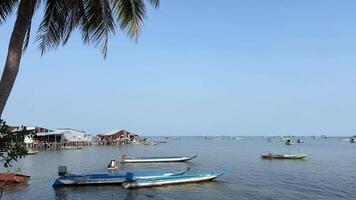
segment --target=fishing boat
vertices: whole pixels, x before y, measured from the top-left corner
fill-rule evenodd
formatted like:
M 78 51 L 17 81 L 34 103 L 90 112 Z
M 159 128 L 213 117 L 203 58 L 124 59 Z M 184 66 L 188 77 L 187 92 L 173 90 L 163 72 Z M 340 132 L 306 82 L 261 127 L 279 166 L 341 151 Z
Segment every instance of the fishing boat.
M 297 143 L 303 143 L 305 142 L 301 139 L 299 139 L 298 138 Z
M 288 138 L 285 142 L 286 145 L 292 145 L 296 143 L 292 140 L 290 138 L 289 140 Z
M 11 173 L 0 173 L 0 183 L 8 184 L 11 183 L 9 184 L 18 183 L 23 183 L 27 181 L 30 177 L 31 176 L 21 175 L 23 174 Z
M 197 155 L 195 155 L 191 157 L 184 156 L 180 157 L 146 157 L 128 158 L 122 158 L 122 162 L 125 163 L 145 163 L 162 162 L 183 162 L 191 160 L 197 157 Z
M 97 185 L 103 185 L 122 184 L 126 179 L 127 172 L 121 172 L 119 173 L 94 174 L 77 175 L 73 174 L 68 174 L 64 176 L 62 176 L 56 179 L 53 185 L 53 187 L 61 187 L 74 186 Z M 138 180 L 150 178 L 154 178 L 170 176 L 177 176 L 182 175 L 188 171 L 189 171 L 189 167 L 187 170 L 180 172 L 137 172 L 133 173 L 134 175 Z
M 65 150 L 80 150 L 84 147 L 80 146 L 67 146 L 66 145 Z
M 172 176 L 161 177 L 145 179 L 137 179 L 134 174 L 130 173 L 127 173 L 126 182 L 122 183 L 122 187 L 126 189 L 130 189 L 146 187 L 162 186 L 167 185 L 178 184 L 189 183 L 193 183 L 213 180 L 217 178 L 223 174 L 223 172 L 220 172 L 216 171 L 218 172 L 204 173 L 200 173 Z
M 305 154 L 277 154 L 267 153 L 265 154 L 261 154 L 261 157 L 265 159 L 302 159 L 308 156 Z
M 33 155 L 38 153 L 39 151 L 31 149 L 28 149 L 27 152 L 28 155 Z

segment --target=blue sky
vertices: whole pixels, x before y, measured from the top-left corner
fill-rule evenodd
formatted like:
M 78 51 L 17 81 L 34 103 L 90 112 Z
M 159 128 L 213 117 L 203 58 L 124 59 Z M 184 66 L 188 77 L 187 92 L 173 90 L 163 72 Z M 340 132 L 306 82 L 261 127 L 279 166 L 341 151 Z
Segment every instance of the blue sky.
M 37 125 L 50 128 L 69 127 L 85 130 L 92 133 L 104 132 L 114 129 L 121 128 L 137 132 L 142 135 L 266 135 L 283 134 L 306 135 L 350 135 L 356 132 L 355 116 L 356 112 L 356 24 L 355 1 L 313 0 L 286 1 L 282 0 L 251 0 L 247 1 L 223 0 L 200 1 L 196 0 L 174 1 L 162 0 L 160 10 L 150 10 L 138 43 L 129 40 L 121 31 L 111 40 L 107 58 L 104 60 L 98 49 L 82 44 L 79 34 L 74 34 L 68 45 L 49 52 L 41 57 L 33 37 L 30 45 L 23 58 L 19 75 L 3 116 L 11 124 Z M 13 16 L 7 23 L 0 26 L 0 59 L 4 64 L 8 42 L 14 21 Z M 42 12 L 38 12 L 34 20 L 33 34 L 37 28 Z

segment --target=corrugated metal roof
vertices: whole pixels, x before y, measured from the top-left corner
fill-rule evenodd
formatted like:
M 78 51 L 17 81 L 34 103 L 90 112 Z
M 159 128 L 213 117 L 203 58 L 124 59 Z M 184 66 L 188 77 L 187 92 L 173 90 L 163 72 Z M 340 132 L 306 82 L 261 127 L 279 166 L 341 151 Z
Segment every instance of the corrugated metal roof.
M 64 134 L 65 131 L 61 131 L 57 130 L 56 131 L 46 132 L 42 132 L 36 133 L 37 136 L 41 136 L 54 135 L 60 135 Z
M 116 129 L 118 130 L 113 130 L 106 133 L 99 134 L 97 135 L 106 136 L 110 136 L 115 134 L 121 131 L 125 131 L 121 129 L 122 130 Z

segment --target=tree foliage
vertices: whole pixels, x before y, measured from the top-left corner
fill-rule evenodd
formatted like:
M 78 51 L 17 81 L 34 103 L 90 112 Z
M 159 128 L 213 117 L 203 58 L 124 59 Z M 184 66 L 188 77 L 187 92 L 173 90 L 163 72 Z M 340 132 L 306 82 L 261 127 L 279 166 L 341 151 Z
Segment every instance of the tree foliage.
M 11 167 L 12 162 L 17 160 L 27 155 L 27 151 L 25 143 L 24 144 L 25 137 L 33 137 L 33 133 L 30 131 L 26 130 L 26 127 L 21 127 L 18 131 L 14 132 L 12 132 L 6 124 L 6 122 L 0 119 L 0 154 L 1 162 L 3 163 L 4 167 Z
M 95 47 L 100 47 L 102 54 L 106 57 L 110 37 L 115 34 L 115 30 L 118 24 L 121 30 L 125 32 L 131 39 L 137 40 L 140 33 L 143 22 L 146 16 L 146 1 L 154 8 L 159 8 L 159 0 L 72 0 L 21 0 L 24 1 L 32 1 L 36 4 L 35 9 L 32 14 L 43 5 L 44 11 L 44 15 L 37 31 L 36 41 L 38 42 L 38 47 L 42 54 L 46 53 L 49 49 L 54 49 L 61 45 L 65 45 L 68 41 L 72 32 L 78 28 L 81 33 L 84 44 L 94 44 Z M 0 0 L 0 24 L 4 23 L 10 14 L 14 11 L 20 0 Z M 31 21 L 28 27 L 24 45 L 24 50 L 27 47 L 30 35 L 31 27 Z

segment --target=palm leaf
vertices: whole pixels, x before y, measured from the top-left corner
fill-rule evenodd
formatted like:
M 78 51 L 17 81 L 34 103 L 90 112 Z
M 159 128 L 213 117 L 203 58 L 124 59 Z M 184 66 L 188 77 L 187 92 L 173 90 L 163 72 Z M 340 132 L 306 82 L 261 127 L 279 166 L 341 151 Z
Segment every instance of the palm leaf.
M 154 8 L 158 8 L 160 3 L 160 0 L 149 0 L 149 1 Z
M 86 21 L 86 16 L 84 8 L 84 4 L 83 0 L 69 0 L 67 4 L 68 12 L 68 13 L 66 17 L 66 22 L 64 29 L 64 34 L 62 40 L 64 46 L 68 41 L 72 32 L 76 29 L 80 23 L 81 25 L 81 21 Z
M 143 23 L 143 19 L 145 18 L 145 6 L 143 0 L 113 0 L 113 6 L 114 12 L 120 25 L 120 28 L 127 33 L 128 36 L 137 40 L 140 33 L 141 27 Z
M 102 53 L 106 57 L 108 46 L 108 42 L 111 35 L 115 33 L 115 23 L 112 15 L 112 11 L 111 6 L 108 0 L 87 0 L 84 4 L 84 15 L 81 21 L 81 27 L 83 40 L 85 43 L 94 42 L 96 47 L 100 45 Z
M 66 23 L 66 17 L 68 13 L 67 0 L 47 0 L 45 8 L 44 17 L 41 23 L 37 32 L 38 33 L 36 41 L 39 41 L 39 45 L 38 45 L 42 55 L 50 48 L 57 48 L 61 41 L 63 37 L 64 28 Z
M 17 5 L 18 1 L 19 0 L 0 0 L 0 24 L 4 23 L 9 15 L 11 15 L 15 6 Z
M 23 52 L 24 54 L 28 46 L 30 38 L 31 30 L 32 22 L 32 18 L 37 9 L 40 7 L 41 1 L 42 0 L 35 0 L 35 5 L 34 9 L 31 14 L 31 18 L 27 28 L 26 34 L 23 47 Z

